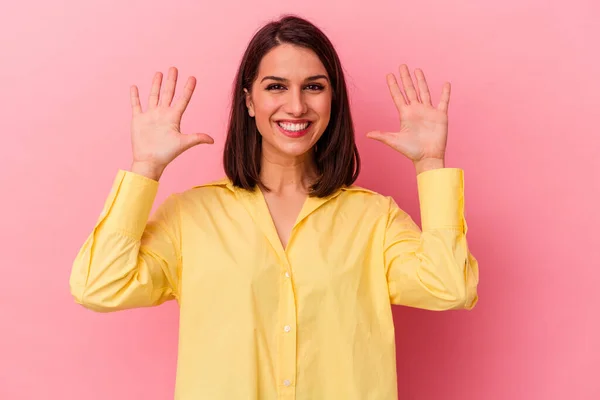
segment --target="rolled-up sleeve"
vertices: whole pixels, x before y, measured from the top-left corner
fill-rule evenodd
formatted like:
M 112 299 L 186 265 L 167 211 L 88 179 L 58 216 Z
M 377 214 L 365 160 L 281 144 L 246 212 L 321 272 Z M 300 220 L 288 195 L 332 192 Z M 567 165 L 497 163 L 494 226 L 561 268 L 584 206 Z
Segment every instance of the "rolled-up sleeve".
M 422 230 L 416 224 L 408 214 L 399 208 L 395 201 L 390 197 L 389 209 L 384 244 L 384 259 L 391 303 L 401 305 L 431 310 L 472 309 L 478 301 L 477 288 L 479 278 L 478 263 L 469 250 L 466 237 L 467 226 L 464 214 L 464 173 L 462 169 L 448 168 L 441 168 L 420 173 L 417 177 Z
M 132 308 L 153 306 L 178 297 L 181 258 L 180 243 L 180 223 L 176 195 L 169 196 L 158 208 L 151 218 L 151 211 L 158 189 L 159 182 L 129 171 L 119 170 L 99 217 L 93 229 L 81 247 L 73 263 L 69 282 L 72 295 L 77 303 L 95 311 L 106 312 Z

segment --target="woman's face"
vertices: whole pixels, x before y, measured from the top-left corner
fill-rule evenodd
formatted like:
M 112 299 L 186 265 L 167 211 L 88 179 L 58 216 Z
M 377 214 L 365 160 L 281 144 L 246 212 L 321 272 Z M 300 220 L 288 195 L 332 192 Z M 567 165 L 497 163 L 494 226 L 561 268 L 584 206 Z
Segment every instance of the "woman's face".
M 262 148 L 266 155 L 288 158 L 297 158 L 308 154 L 325 130 L 329 122 L 331 106 L 332 92 L 327 72 L 316 54 L 309 49 L 287 44 L 283 44 L 274 48 L 264 56 L 260 63 L 257 78 L 253 83 L 251 91 L 245 96 L 249 114 L 255 118 L 256 124 L 263 140 Z

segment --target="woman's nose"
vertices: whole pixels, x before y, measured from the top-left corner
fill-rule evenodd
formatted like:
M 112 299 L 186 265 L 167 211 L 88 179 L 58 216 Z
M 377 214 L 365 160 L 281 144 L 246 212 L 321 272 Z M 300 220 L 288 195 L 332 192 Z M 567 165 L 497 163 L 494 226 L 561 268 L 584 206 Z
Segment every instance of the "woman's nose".
M 292 89 L 288 91 L 289 95 L 286 104 L 286 112 L 291 115 L 296 116 L 301 116 L 307 112 L 307 107 L 304 95 L 300 89 Z

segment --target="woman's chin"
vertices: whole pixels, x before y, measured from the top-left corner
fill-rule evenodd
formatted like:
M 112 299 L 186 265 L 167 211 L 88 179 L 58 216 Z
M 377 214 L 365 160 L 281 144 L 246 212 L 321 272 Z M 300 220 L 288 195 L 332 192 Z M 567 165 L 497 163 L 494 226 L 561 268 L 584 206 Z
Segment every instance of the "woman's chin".
M 280 134 L 278 136 L 277 134 L 272 138 L 274 139 L 273 144 L 277 152 L 282 153 L 286 155 L 293 156 L 298 156 L 302 155 L 311 150 L 312 144 L 311 136 L 308 135 L 300 138 L 290 138 Z
M 282 155 L 290 157 L 298 157 L 304 155 L 312 150 L 312 145 L 311 147 L 310 142 L 306 141 L 286 142 L 281 141 L 275 146 L 275 150 Z
M 286 155 L 292 157 L 298 157 L 304 155 L 312 150 L 311 149 L 311 148 L 307 146 L 296 145 L 292 145 L 288 146 L 285 146 L 279 150 Z

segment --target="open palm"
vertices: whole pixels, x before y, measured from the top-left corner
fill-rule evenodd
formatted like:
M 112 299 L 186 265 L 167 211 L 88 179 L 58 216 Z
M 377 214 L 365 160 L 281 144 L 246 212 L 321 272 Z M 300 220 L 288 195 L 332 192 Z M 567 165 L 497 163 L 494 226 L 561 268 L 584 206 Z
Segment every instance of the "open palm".
M 400 120 L 400 129 L 395 132 L 372 131 L 367 133 L 367 137 L 383 142 L 415 162 L 430 159 L 444 160 L 448 130 L 448 108 L 450 93 L 450 83 L 446 82 L 443 87 L 441 98 L 437 107 L 433 107 L 428 87 L 422 70 L 416 69 L 415 73 L 418 86 L 415 88 L 407 65 L 403 64 L 400 67 L 400 76 L 406 95 L 403 94 L 399 87 L 394 74 L 387 74 L 387 81 L 390 92 L 399 114 Z
M 188 149 L 199 144 L 214 144 L 213 138 L 203 133 L 183 134 L 180 130 L 181 119 L 190 101 L 196 85 L 195 77 L 189 77 L 184 87 L 181 97 L 173 102 L 178 76 L 178 69 L 171 66 L 166 82 L 161 91 L 162 81 L 162 72 L 157 72 L 154 77 L 146 111 L 142 111 L 138 89 L 136 85 L 131 86 L 130 91 L 132 111 L 131 130 L 133 157 L 134 163 L 142 163 L 152 165 L 158 169 L 162 169 L 174 159 Z

